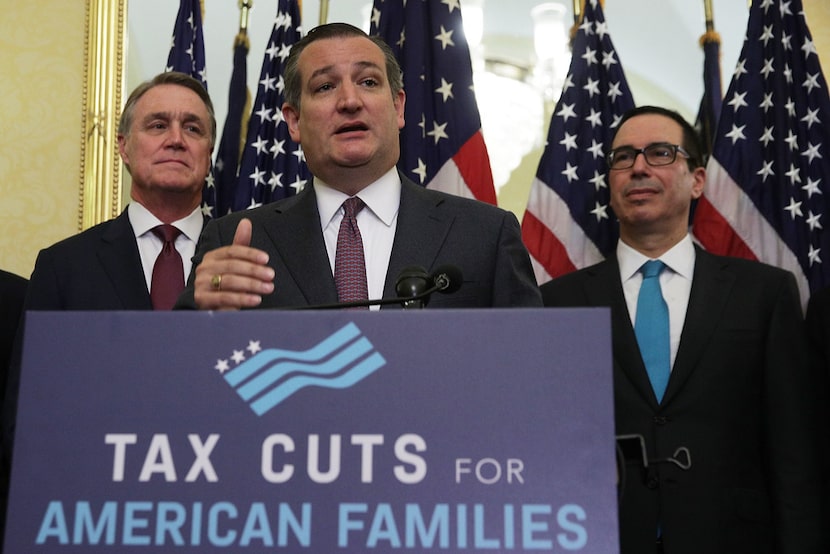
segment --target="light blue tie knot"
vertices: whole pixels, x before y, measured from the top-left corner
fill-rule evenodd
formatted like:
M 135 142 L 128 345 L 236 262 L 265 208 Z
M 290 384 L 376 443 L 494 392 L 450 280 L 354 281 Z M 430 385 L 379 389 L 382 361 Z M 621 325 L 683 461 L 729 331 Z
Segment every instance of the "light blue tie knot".
M 659 275 L 666 266 L 660 260 L 652 260 L 645 263 L 640 269 L 643 279 L 638 297 L 635 319 L 635 333 L 643 361 L 658 402 L 661 402 L 666 389 L 670 373 L 670 344 L 668 307 L 663 297 L 659 279 Z
M 666 266 L 662 261 L 658 260 L 651 260 L 646 262 L 645 262 L 641 268 L 641 271 L 645 279 L 656 277 L 658 277 L 662 271 Z

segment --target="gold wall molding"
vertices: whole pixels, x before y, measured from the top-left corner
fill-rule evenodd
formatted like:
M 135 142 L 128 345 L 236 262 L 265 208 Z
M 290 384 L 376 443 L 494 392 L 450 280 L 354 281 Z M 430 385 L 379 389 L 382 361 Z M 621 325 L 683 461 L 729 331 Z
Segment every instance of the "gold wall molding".
M 124 55 L 127 24 L 127 0 L 87 0 L 86 24 L 85 65 L 83 84 L 83 104 L 79 217 L 79 229 L 82 230 L 114 217 L 121 211 L 121 167 L 116 138 L 117 126 L 120 115 L 125 78 L 125 59 Z

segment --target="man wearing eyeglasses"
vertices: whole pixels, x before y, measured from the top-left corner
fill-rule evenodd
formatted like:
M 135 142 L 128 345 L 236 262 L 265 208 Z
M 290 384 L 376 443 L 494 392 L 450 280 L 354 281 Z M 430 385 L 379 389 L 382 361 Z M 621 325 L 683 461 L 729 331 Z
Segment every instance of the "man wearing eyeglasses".
M 706 177 L 699 141 L 693 128 L 678 113 L 647 105 L 624 114 L 607 157 L 611 206 L 619 221 L 620 238 L 614 255 L 600 263 L 542 285 L 545 306 L 606 306 L 611 307 L 616 435 L 642 437 L 647 457 L 630 456 L 621 463 L 620 533 L 622 554 L 679 553 L 791 553 L 826 552 L 821 542 L 819 482 L 811 388 L 799 296 L 793 276 L 784 270 L 745 260 L 714 256 L 693 245 L 688 230 L 690 203 L 702 194 Z

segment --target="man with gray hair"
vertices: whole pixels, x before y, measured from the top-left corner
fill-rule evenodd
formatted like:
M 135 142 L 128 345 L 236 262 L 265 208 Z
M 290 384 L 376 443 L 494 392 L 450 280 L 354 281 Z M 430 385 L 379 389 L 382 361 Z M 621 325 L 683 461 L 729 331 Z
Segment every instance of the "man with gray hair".
M 119 217 L 100 224 L 41 251 L 37 259 L 28 291 L 25 308 L 29 310 L 135 310 L 170 309 L 183 288 L 204 220 L 200 207 L 203 187 L 211 165 L 211 153 L 216 137 L 216 124 L 213 106 L 207 92 L 198 81 L 183 73 L 167 72 L 141 84 L 132 92 L 125 105 L 119 125 L 117 138 L 121 157 L 132 178 L 131 202 Z

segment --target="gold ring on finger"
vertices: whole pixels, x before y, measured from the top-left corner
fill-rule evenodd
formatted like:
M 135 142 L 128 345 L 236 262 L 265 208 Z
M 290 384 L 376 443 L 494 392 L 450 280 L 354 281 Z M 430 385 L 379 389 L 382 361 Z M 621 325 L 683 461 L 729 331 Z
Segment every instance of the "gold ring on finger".
M 220 291 L 221 289 L 222 275 L 220 274 L 216 274 L 214 275 L 213 275 L 210 282 L 211 282 L 212 289 L 216 291 Z

